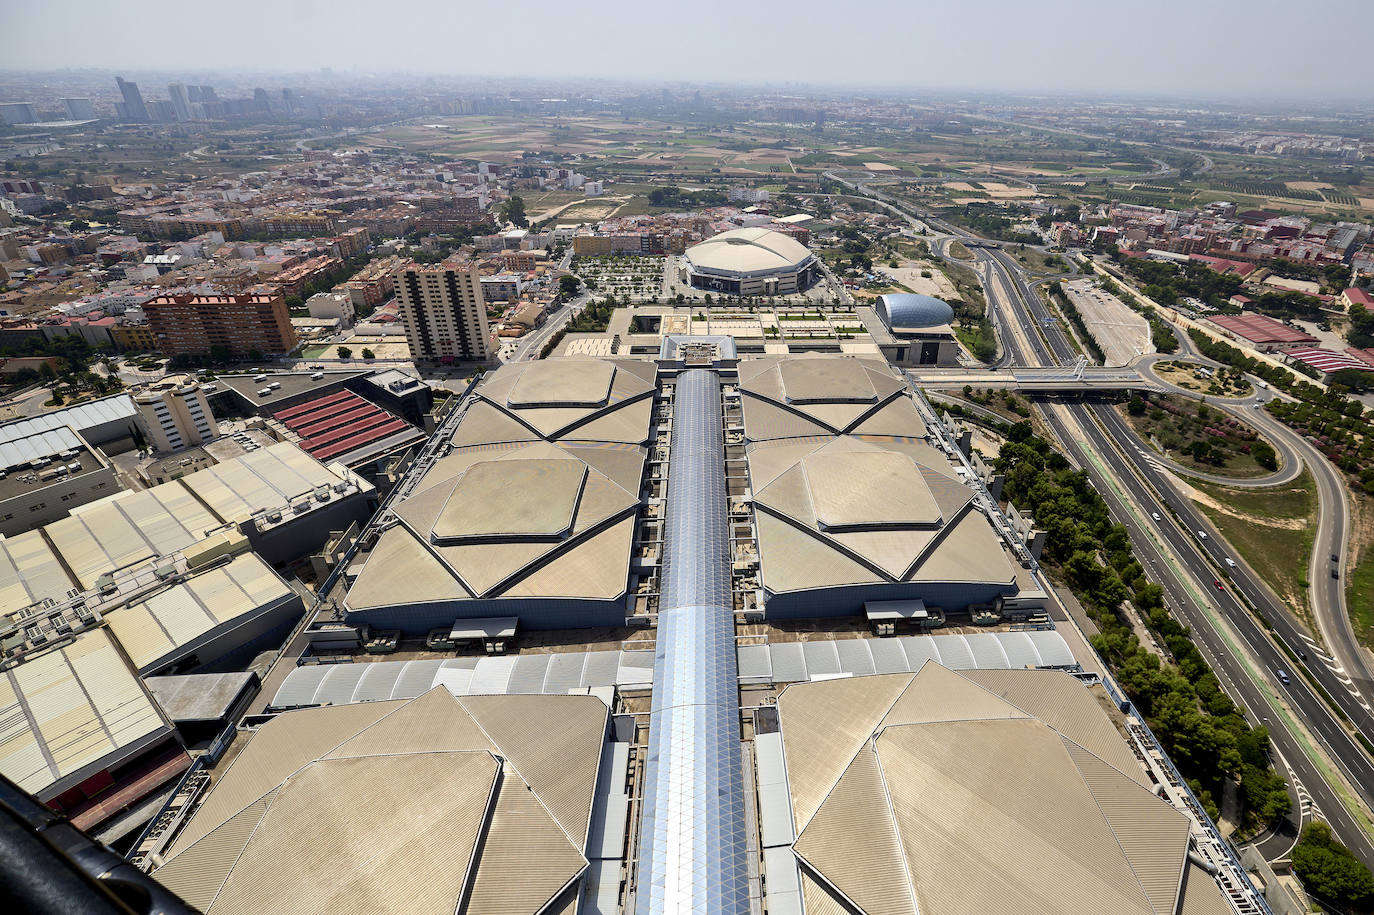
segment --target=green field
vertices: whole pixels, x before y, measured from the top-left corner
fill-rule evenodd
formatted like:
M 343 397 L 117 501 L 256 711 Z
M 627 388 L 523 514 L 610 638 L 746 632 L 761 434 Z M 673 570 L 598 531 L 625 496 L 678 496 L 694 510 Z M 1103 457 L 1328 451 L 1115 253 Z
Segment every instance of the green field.
M 1311 474 L 1306 471 L 1292 483 L 1281 486 L 1249 489 L 1194 482 L 1194 487 L 1227 507 L 1225 511 L 1201 501 L 1194 500 L 1225 539 L 1264 581 L 1302 617 L 1309 618 L 1306 596 L 1308 565 L 1317 518 L 1318 500 Z

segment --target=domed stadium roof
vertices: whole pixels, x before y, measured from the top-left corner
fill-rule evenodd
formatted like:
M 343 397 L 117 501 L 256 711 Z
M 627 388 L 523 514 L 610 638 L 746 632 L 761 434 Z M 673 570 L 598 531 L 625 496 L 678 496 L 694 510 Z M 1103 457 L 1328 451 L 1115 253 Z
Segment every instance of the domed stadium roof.
M 813 257 L 806 247 L 787 235 L 763 228 L 742 228 L 721 233 L 686 250 L 685 255 L 696 269 L 715 273 L 750 274 L 794 270 L 803 266 Z
M 950 323 L 954 315 L 952 307 L 944 301 L 927 295 L 905 293 L 881 294 L 876 307 L 877 312 L 889 329 L 893 331 L 911 330 L 942 326 Z

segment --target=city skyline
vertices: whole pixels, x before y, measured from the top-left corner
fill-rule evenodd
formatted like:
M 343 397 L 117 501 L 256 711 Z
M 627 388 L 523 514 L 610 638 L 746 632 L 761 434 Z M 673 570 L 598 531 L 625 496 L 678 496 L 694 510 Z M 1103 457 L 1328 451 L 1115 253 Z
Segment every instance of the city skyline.
M 1106 15 L 1084 4 L 1054 0 L 1031 7 L 999 0 L 984 0 L 958 8 L 914 9 L 892 4 L 838 17 L 813 0 L 781 8 L 739 8 L 708 1 L 693 17 L 664 18 L 616 0 L 570 15 L 553 3 L 531 4 L 533 28 L 513 39 L 485 31 L 462 10 L 429 2 L 408 4 L 412 15 L 379 20 L 360 4 L 300 4 L 289 19 L 276 6 L 252 0 L 216 26 L 216 48 L 205 48 L 192 20 L 157 14 L 168 5 L 151 1 L 131 5 L 143 15 L 140 36 L 158 47 L 158 69 L 196 75 L 235 70 L 444 75 L 499 78 L 631 80 L 972 92 L 1078 93 L 1090 96 L 1260 98 L 1271 100 L 1371 98 L 1356 54 L 1334 53 L 1327 35 L 1308 28 L 1315 19 L 1342 24 L 1340 35 L 1369 34 L 1374 28 L 1374 10 L 1354 0 L 1323 0 L 1311 4 L 1218 2 L 1198 6 L 1170 0 L 1144 13 Z M 147 59 L 107 40 L 131 10 L 79 0 L 63 22 L 62 43 L 52 42 L 52 19 L 40 14 L 22 14 L 12 19 L 8 69 L 135 68 Z M 757 41 L 758 50 L 723 57 L 716 37 L 722 29 Z M 1123 64 L 1123 54 L 1150 54 L 1148 76 Z M 454 39 L 475 33 L 477 39 L 453 55 Z M 1244 62 L 1292 63 L 1278 71 Z M 609 53 L 567 55 L 567 48 L 595 49 Z M 538 29 L 539 21 L 556 22 L 557 28 Z M 1319 55 L 1321 67 L 1300 66 Z M 421 19 L 434 27 L 414 29 Z M 1226 48 L 1243 50 L 1240 60 Z

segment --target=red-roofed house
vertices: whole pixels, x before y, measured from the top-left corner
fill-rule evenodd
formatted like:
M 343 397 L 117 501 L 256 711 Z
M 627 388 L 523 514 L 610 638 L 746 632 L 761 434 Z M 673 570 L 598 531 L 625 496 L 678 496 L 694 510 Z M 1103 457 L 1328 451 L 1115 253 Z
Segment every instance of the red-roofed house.
M 1343 291 L 1338 300 L 1348 309 L 1357 305 L 1374 310 L 1374 296 L 1362 289 L 1352 287 Z

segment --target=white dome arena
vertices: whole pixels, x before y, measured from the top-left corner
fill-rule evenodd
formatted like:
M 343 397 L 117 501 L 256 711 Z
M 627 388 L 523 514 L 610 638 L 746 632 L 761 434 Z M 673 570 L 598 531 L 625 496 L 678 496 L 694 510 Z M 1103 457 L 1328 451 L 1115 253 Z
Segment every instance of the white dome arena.
M 787 235 L 763 228 L 742 228 L 722 233 L 689 248 L 684 255 L 684 265 L 694 287 L 738 295 L 786 294 L 806 290 L 819 279 L 819 267 L 815 257 L 806 247 Z

